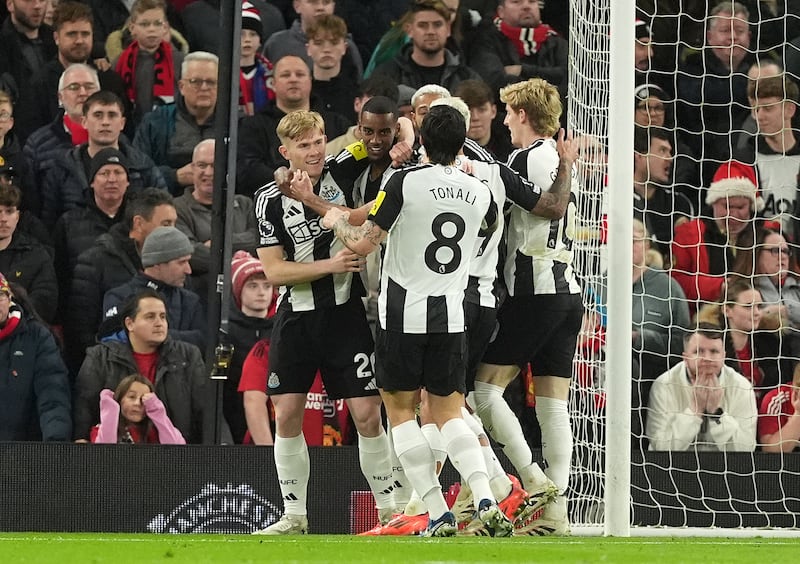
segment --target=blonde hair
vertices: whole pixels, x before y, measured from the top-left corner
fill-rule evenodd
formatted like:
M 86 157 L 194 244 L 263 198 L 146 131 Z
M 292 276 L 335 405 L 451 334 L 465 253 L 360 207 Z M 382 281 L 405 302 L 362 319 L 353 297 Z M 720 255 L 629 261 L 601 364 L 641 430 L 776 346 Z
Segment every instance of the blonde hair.
M 461 114 L 465 121 L 466 130 L 468 131 L 470 126 L 470 110 L 466 103 L 461 98 L 453 96 L 446 96 L 448 97 L 439 98 L 430 103 L 429 107 L 432 108 L 436 106 L 445 105 L 453 108 Z
M 512 84 L 500 89 L 500 100 L 516 111 L 525 110 L 530 125 L 537 134 L 549 137 L 553 136 L 559 130 L 562 111 L 562 106 L 558 90 L 544 79 L 536 78 Z
M 317 129 L 324 134 L 325 128 L 323 119 L 319 113 L 312 111 L 298 110 L 289 113 L 280 120 L 276 129 L 276 133 L 284 146 L 290 140 L 295 140 L 305 135 L 313 129 Z

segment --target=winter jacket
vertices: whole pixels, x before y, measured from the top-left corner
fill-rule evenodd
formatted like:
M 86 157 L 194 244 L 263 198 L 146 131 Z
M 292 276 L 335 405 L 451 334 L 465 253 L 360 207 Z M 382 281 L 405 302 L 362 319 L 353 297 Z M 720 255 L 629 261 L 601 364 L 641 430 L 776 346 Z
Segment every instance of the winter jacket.
M 39 315 L 47 322 L 54 322 L 58 298 L 58 284 L 53 263 L 53 258 L 43 245 L 25 233 L 15 232 L 9 245 L 6 249 L 0 251 L 0 270 L 10 282 L 15 282 L 24 288 Z
M 180 98 L 177 103 L 162 106 L 145 115 L 138 127 L 133 143 L 136 148 L 151 159 L 158 167 L 170 192 L 176 196 L 180 195 L 182 189 L 177 180 L 177 169 L 191 162 L 194 148 L 201 140 L 214 137 L 214 116 L 210 117 L 204 125 L 199 125 L 186 109 L 183 102 Z M 179 129 L 182 133 L 179 137 L 175 134 Z
M 228 329 L 230 343 L 234 348 L 227 379 L 224 385 L 224 392 L 223 413 L 236 443 L 241 443 L 247 429 L 247 424 L 244 409 L 242 396 L 238 391 L 244 361 L 252 348 L 260 339 L 269 338 L 271 334 L 273 323 L 272 318 L 257 318 L 246 316 L 237 307 L 231 306 Z
M 104 295 L 102 308 L 104 321 L 118 318 L 120 306 L 130 297 L 147 288 L 155 290 L 165 298 L 170 338 L 194 344 L 202 351 L 205 351 L 207 332 L 206 317 L 198 295 L 191 291 L 180 287 L 172 286 L 150 277 L 143 273 L 138 273 L 125 283 L 109 290 Z
M 282 166 L 288 166 L 288 162 L 283 158 L 278 149 L 281 144 L 276 132 L 278 123 L 286 114 L 277 107 L 270 107 L 254 115 L 243 118 L 239 124 L 237 160 L 236 193 L 245 195 L 252 198 L 257 189 L 274 180 L 274 170 Z M 320 109 L 321 102 L 312 96 L 311 109 L 319 112 L 324 120 L 327 137 L 334 138 L 344 133 L 350 125 L 344 116 Z
M 185 438 L 187 443 L 200 443 L 202 439 L 204 417 L 210 415 L 206 409 L 207 379 L 205 375 L 205 367 L 199 350 L 193 345 L 168 338 L 160 347 L 154 383 L 157 395 L 165 405 L 168 417 Z M 100 392 L 104 389 L 115 389 L 123 378 L 139 371 L 130 344 L 114 341 L 90 347 L 78 374 L 75 388 L 73 418 L 75 439 L 89 439 L 91 427 L 100 420 L 99 406 Z
M 28 138 L 23 148 L 23 153 L 28 163 L 28 167 L 22 178 L 23 196 L 24 208 L 39 216 L 41 215 L 42 199 L 42 187 L 47 171 L 53 168 L 56 161 L 60 159 L 73 147 L 71 135 L 64 126 L 64 114 L 62 110 L 51 123 L 34 131 Z
M 80 145 L 68 151 L 54 161 L 53 166 L 46 174 L 41 188 L 42 200 L 41 216 L 46 225 L 55 225 L 56 221 L 64 212 L 77 207 L 84 207 L 90 187 L 86 172 L 84 168 L 82 152 L 86 150 L 86 145 Z M 128 159 L 128 178 L 129 182 L 128 193 L 136 193 L 147 187 L 154 187 L 167 190 L 167 186 L 161 173 L 150 158 L 127 142 L 124 138 L 119 138 L 119 149 Z
M 47 328 L 23 312 L 20 323 L 10 336 L 0 341 L 0 441 L 70 441 L 72 432 L 70 389 L 67 371 L 53 336 Z
M 103 316 L 103 299 L 106 292 L 127 282 L 138 272 L 142 270 L 141 260 L 134 240 L 129 237 L 129 229 L 121 223 L 111 228 L 108 233 L 100 236 L 94 246 L 80 255 L 74 270 L 69 296 L 65 306 L 63 323 L 67 352 L 68 365 L 75 373 L 80 366 L 87 347 L 96 344 L 96 334 Z
M 399 85 L 405 85 L 415 89 L 420 88 L 429 82 L 418 72 L 416 65 L 411 60 L 413 44 L 406 44 L 395 58 L 382 64 L 375 69 L 374 74 L 387 76 Z M 481 79 L 480 75 L 459 60 L 458 56 L 445 49 L 445 63 L 441 80 L 437 83 L 452 92 L 460 82 L 470 79 Z

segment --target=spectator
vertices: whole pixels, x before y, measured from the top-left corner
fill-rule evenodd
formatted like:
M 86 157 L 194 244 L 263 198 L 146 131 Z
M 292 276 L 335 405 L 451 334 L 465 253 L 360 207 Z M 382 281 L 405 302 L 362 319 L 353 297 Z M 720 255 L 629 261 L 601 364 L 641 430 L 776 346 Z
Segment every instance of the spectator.
M 70 415 L 70 390 L 67 371 L 59 352 L 54 336 L 36 314 L 35 310 L 24 297 L 24 291 L 12 290 L 6 277 L 0 274 L 0 373 L 7 382 L 2 398 L 3 407 L 0 411 L 0 441 L 69 441 L 72 430 Z
M 133 374 L 122 379 L 114 392 L 107 388 L 100 392 L 100 423 L 91 430 L 90 439 L 92 443 L 145 443 L 168 444 L 185 444 L 185 440 L 178 429 L 170 421 L 163 404 L 155 393 L 155 388 L 152 382 L 139 374 Z
M 437 84 L 451 90 L 464 80 L 481 78 L 476 72 L 460 61 L 459 57 L 446 48 L 446 42 L 451 32 L 450 10 L 438 0 L 418 0 L 410 6 L 411 15 L 404 29 L 410 40 L 395 57 L 383 63 L 376 68 L 373 73 L 386 75 L 393 79 L 398 85 L 402 84 L 414 88 L 419 88 L 427 84 Z
M 673 157 L 671 143 L 672 137 L 665 129 L 653 127 L 646 128 L 636 127 L 634 138 L 634 157 L 633 184 L 634 215 L 645 224 L 652 235 L 657 251 L 663 254 L 669 265 L 669 251 L 674 228 L 688 221 L 692 216 L 692 204 L 685 195 L 673 191 L 670 186 L 670 174 Z
M 288 30 L 275 33 L 265 42 L 263 52 L 270 61 L 277 61 L 286 56 L 291 55 L 302 58 L 308 66 L 312 67 L 312 61 L 306 47 L 308 40 L 308 28 L 320 17 L 334 14 L 335 0 L 294 0 L 293 6 L 299 17 L 292 24 Z M 353 40 L 348 35 L 347 42 L 347 55 L 342 63 L 347 73 L 354 72 L 356 76 L 361 77 L 363 70 L 363 63 L 359 52 Z
M 133 42 L 125 49 L 114 63 L 115 71 L 122 77 L 126 90 L 126 97 L 133 105 L 133 126 L 140 124 L 145 114 L 162 105 L 175 103 L 176 85 L 184 55 L 180 51 L 173 48 L 170 42 L 164 40 L 166 25 L 166 6 L 163 0 L 136 0 L 132 5 L 128 24 Z
M 233 299 L 229 320 L 229 333 L 230 343 L 233 347 L 233 354 L 224 388 L 224 416 L 229 425 L 235 442 L 242 443 L 248 428 L 245 407 L 239 392 L 239 387 L 246 358 L 259 340 L 269 338 L 273 324 L 272 317 L 275 312 L 275 290 L 267 279 L 260 261 L 245 251 L 239 251 L 234 254 L 231 266 L 231 290 Z M 251 434 L 256 440 L 256 444 L 272 444 L 271 432 L 268 441 L 264 434 L 254 430 Z M 267 372 L 263 372 L 261 391 L 264 411 L 266 411 L 266 384 Z
M 346 117 L 352 124 L 358 120 L 352 109 L 352 101 L 357 95 L 360 76 L 353 67 L 342 66 L 342 62 L 347 50 L 347 25 L 343 19 L 334 15 L 326 15 L 315 20 L 307 29 L 307 50 L 312 62 L 312 94 L 322 100 L 326 110 L 336 112 Z
M 747 163 L 754 162 L 758 173 L 760 193 L 766 203 L 760 215 L 767 219 L 780 221 L 782 230 L 786 237 L 797 242 L 799 237 L 797 208 L 800 203 L 797 196 L 798 182 L 800 175 L 800 144 L 791 123 L 797 111 L 797 104 L 800 99 L 797 84 L 783 75 L 762 78 L 748 83 L 748 97 L 752 103 L 752 113 L 758 125 L 758 135 L 748 143 Z
M 721 287 L 727 275 L 732 272 L 734 259 L 736 253 L 751 246 L 754 240 L 756 224 L 754 216 L 764 203 L 757 194 L 755 171 L 752 167 L 733 160 L 720 166 L 707 192 L 706 203 L 711 206 L 711 217 L 703 216 L 675 227 L 671 248 L 672 262 L 671 275 L 678 281 L 685 293 L 692 312 L 704 303 L 714 302 L 719 299 Z
M 653 52 L 651 32 L 648 22 L 642 19 L 636 18 L 635 23 L 634 64 L 637 78 L 641 77 L 645 77 L 650 69 L 651 60 L 653 59 Z
M 398 100 L 399 96 L 399 90 L 396 84 L 386 77 L 381 76 L 367 78 L 361 82 L 358 95 L 353 99 L 353 109 L 356 115 L 360 115 L 362 106 L 372 97 L 379 96 L 384 96 L 392 100 Z M 327 142 L 326 147 L 326 156 L 335 156 L 347 146 L 360 140 L 357 133 L 358 123 L 348 128 L 345 133 Z
M 676 121 L 683 135 L 683 140 L 692 150 L 692 154 L 701 156 L 702 185 L 706 185 L 718 164 L 731 158 L 731 132 L 740 128 L 749 111 L 747 96 L 747 70 L 755 58 L 748 51 L 750 46 L 749 11 L 739 2 L 721 2 L 712 9 L 707 19 L 706 41 L 708 48 L 700 52 L 689 55 L 679 69 L 676 81 L 677 96 Z
M 4 91 L 0 89 L 0 167 L 3 167 L 4 171 L 13 171 L 14 175 L 24 175 L 28 167 L 27 160 L 22 152 L 22 148 L 18 138 L 13 130 L 14 128 L 14 107 L 11 97 Z
M 133 40 L 130 28 L 130 22 L 128 18 L 121 28 L 117 29 L 108 35 L 105 44 L 105 53 L 107 60 L 116 61 L 127 47 L 129 47 Z M 178 52 L 185 56 L 189 51 L 189 46 L 188 42 L 181 32 L 174 28 L 168 20 L 163 27 L 163 40 L 171 45 L 174 52 Z M 168 13 L 173 3 L 171 2 L 167 4 Z
M 54 167 L 55 161 L 61 158 L 69 149 L 88 142 L 88 132 L 83 125 L 83 106 L 88 97 L 100 89 L 98 76 L 96 70 L 84 64 L 78 63 L 67 67 L 59 78 L 57 88 L 58 104 L 63 110 L 51 123 L 38 129 L 31 134 L 24 146 L 23 151 L 28 164 L 27 173 L 23 175 L 24 198 L 24 207 L 37 215 L 41 214 L 42 188 L 47 172 Z
M 542 22 L 538 0 L 499 0 L 496 16 L 484 20 L 472 41 L 467 61 L 496 92 L 505 85 L 532 78 L 541 78 L 558 88 L 563 104 L 566 108 L 568 47 L 568 42 L 548 25 Z
M 190 262 L 192 273 L 192 288 L 205 303 L 211 276 L 217 274 L 210 271 L 212 224 L 212 215 L 215 144 L 215 139 L 206 139 L 197 144 L 193 153 L 192 162 L 194 185 L 186 189 L 184 194 L 174 200 L 178 218 L 175 226 L 188 237 L 194 249 Z M 234 252 L 238 250 L 255 251 L 257 238 L 257 229 L 252 200 L 246 196 L 238 194 L 234 196 L 232 207 L 227 210 L 227 221 L 230 226 L 231 242 Z
M 127 158 L 128 168 L 129 191 L 136 193 L 149 186 L 166 189 L 166 184 L 160 172 L 149 157 L 127 142 L 124 136 L 120 136 L 125 123 L 123 103 L 115 94 L 105 91 L 99 91 L 89 97 L 84 104 L 83 115 L 83 124 L 88 132 L 88 142 L 73 148 L 54 161 L 52 169 L 48 170 L 41 187 L 42 199 L 42 209 L 41 216 L 46 225 L 53 225 L 63 212 L 76 207 L 83 207 L 86 202 L 85 194 L 89 184 L 91 160 L 100 150 L 110 147 L 118 150 Z
M 219 49 L 219 43 L 221 36 L 219 31 L 220 11 L 220 0 L 194 0 L 181 11 L 181 16 L 185 29 L 185 35 L 193 51 L 204 51 L 217 54 Z M 286 29 L 286 23 L 279 9 L 273 5 L 274 1 L 260 0 L 250 0 L 250 2 L 259 13 L 262 27 L 260 34 L 263 42 L 275 33 Z
M 95 22 L 93 55 L 98 58 L 105 56 L 104 49 L 108 36 L 117 30 L 127 25 L 132 10 L 133 0 L 82 0 L 91 7 Z M 181 28 L 181 20 L 170 1 L 167 5 L 167 14 L 172 25 Z
M 683 361 L 657 378 L 650 392 L 646 434 L 650 441 L 650 450 L 661 451 L 754 451 L 756 444 L 757 411 L 752 385 L 746 378 L 724 363 L 725 353 L 722 330 L 718 326 L 702 323 L 694 331 L 687 333 L 684 339 Z
M 724 329 L 726 364 L 744 376 L 753 386 L 757 405 L 766 392 L 789 380 L 793 367 L 793 363 L 781 346 L 779 316 L 764 316 L 762 297 L 759 291 L 754 288 L 751 280 L 733 278 L 723 286 L 722 296 L 717 304 L 711 304 L 704 307 L 698 312 L 697 319 L 718 325 Z
M 160 107 L 146 116 L 137 129 L 134 145 L 153 160 L 159 168 L 171 193 L 176 196 L 181 194 L 181 188 L 193 184 L 191 161 L 192 151 L 200 140 L 212 137 L 217 99 L 218 75 L 218 57 L 210 53 L 197 51 L 191 53 L 184 59 L 178 84 L 180 95 L 176 103 Z
M 735 274 L 753 281 L 753 287 L 761 293 L 764 316 L 779 319 L 781 325 L 788 331 L 781 336 L 790 343 L 781 349 L 794 358 L 800 357 L 800 280 L 795 272 L 796 265 L 795 250 L 781 233 L 773 229 L 761 227 L 756 230 L 755 244 L 750 248 L 744 249 L 738 253 L 733 268 Z
M 0 64 L 0 84 L 5 83 L 14 100 L 19 103 L 15 122 L 17 134 L 22 143 L 39 126 L 35 101 L 40 94 L 33 90 L 32 78 L 37 70 L 41 68 L 56 55 L 57 50 L 53 37 L 53 29 L 43 23 L 45 4 L 40 0 L 7 0 L 9 15 L 0 27 L 0 60 L 9 66 L 5 69 Z
M 46 247 L 49 253 L 53 256 L 53 245 L 49 229 L 44 226 L 39 218 L 28 211 L 24 209 L 24 195 L 21 195 L 22 201 L 19 221 L 17 226 L 17 230 L 22 233 L 24 232 Z M 8 187 L 13 186 L 19 189 L 18 178 L 16 170 L 9 161 L 4 161 L 0 166 L 0 186 Z
M 237 154 L 237 173 L 236 192 L 251 197 L 258 188 L 272 181 L 275 169 L 288 164 L 279 151 L 281 143 L 276 132 L 277 125 L 281 118 L 293 111 L 320 108 L 321 102 L 311 97 L 311 79 L 310 70 L 303 59 L 293 55 L 289 55 L 275 62 L 273 76 L 273 86 L 276 96 L 275 105 L 253 116 L 244 118 L 239 125 L 239 144 Z M 325 121 L 327 136 L 336 137 L 346 132 L 349 122 L 343 116 L 321 109 L 319 112 Z
M 122 304 L 132 296 L 147 288 L 155 290 L 162 296 L 167 309 L 170 327 L 169 335 L 175 339 L 193 344 L 204 352 L 206 343 L 206 329 L 205 314 L 199 298 L 195 293 L 184 288 L 186 277 L 192 272 L 189 262 L 194 249 L 187 237 L 174 226 L 155 228 L 147 237 L 142 248 L 141 259 L 143 270 L 127 282 L 106 292 L 103 299 L 104 321 L 98 334 L 102 338 L 112 338 L 124 319 L 121 315 Z
M 124 222 L 112 227 L 107 234 L 101 235 L 90 249 L 79 255 L 74 271 L 69 297 L 65 307 L 63 323 L 67 348 L 66 355 L 68 366 L 75 373 L 83 360 L 86 348 L 96 343 L 95 337 L 103 316 L 103 298 L 106 292 L 129 281 L 142 267 L 140 252 L 146 238 L 157 226 L 174 226 L 177 218 L 172 198 L 166 191 L 154 188 L 149 188 L 127 201 Z
M 259 52 L 262 42 L 263 29 L 259 11 L 249 2 L 245 1 L 242 6 L 240 58 L 240 115 L 252 115 L 266 108 L 269 104 L 274 103 L 275 94 L 272 88 L 272 76 L 273 66 L 271 62 Z
M 60 309 L 63 313 L 65 299 L 68 295 L 72 279 L 72 275 L 80 254 L 92 247 L 99 236 L 108 232 L 111 227 L 122 220 L 124 212 L 124 204 L 128 186 L 128 173 L 127 160 L 121 152 L 113 148 L 101 149 L 92 159 L 89 180 L 91 189 L 87 195 L 85 207 L 72 209 L 63 214 L 57 222 L 53 231 L 55 247 L 55 265 L 59 283 Z
M 800 446 L 800 364 L 795 366 L 793 378 L 790 384 L 783 384 L 766 394 L 760 404 L 758 427 L 758 440 L 763 452 L 791 452 Z
M 498 113 L 494 94 L 487 84 L 482 80 L 464 80 L 456 88 L 453 95 L 460 98 L 466 103 L 470 110 L 469 130 L 466 135 L 486 150 L 497 160 L 505 163 L 513 149 L 508 130 L 502 123 L 502 119 L 497 119 Z
M 211 415 L 206 408 L 207 394 L 205 367 L 199 349 L 193 345 L 168 338 L 168 323 L 166 307 L 163 297 L 153 289 L 144 289 L 126 301 L 120 312 L 128 342 L 117 340 L 105 342 L 89 348 L 78 375 L 75 388 L 73 417 L 74 425 L 74 438 L 80 442 L 88 441 L 93 423 L 100 420 L 99 398 L 102 390 L 116 388 L 126 376 L 137 372 L 154 384 L 156 393 L 163 402 L 169 418 L 188 443 L 202 443 L 204 421 Z
M 114 92 L 121 99 L 125 100 L 125 87 L 121 77 L 113 69 L 97 69 L 91 57 L 94 19 L 91 10 L 85 3 L 73 1 L 62 1 L 57 6 L 54 16 L 54 30 L 53 35 L 57 48 L 56 56 L 47 61 L 45 65 L 37 70 L 32 80 L 33 88 L 36 94 L 33 100 L 36 106 L 36 127 L 45 126 L 59 116 L 59 80 L 65 69 L 74 64 L 84 64 L 93 69 L 99 81 L 100 88 Z M 129 109 L 126 105 L 126 115 L 130 115 Z M 87 96 L 96 90 L 91 90 Z
M 767 60 L 757 61 L 748 69 L 748 93 L 752 84 L 759 79 L 769 77 L 783 75 L 784 69 L 780 61 L 768 59 Z M 752 142 L 752 138 L 758 134 L 758 125 L 751 109 L 750 113 L 744 121 L 742 125 L 741 130 L 736 137 L 736 150 L 741 151 L 746 150 L 748 145 Z M 748 95 L 748 100 L 751 108 L 755 104 L 755 100 Z M 800 115 L 796 114 L 796 118 L 800 118 Z
M 15 186 L 0 184 L 0 272 L 8 272 L 10 281 L 23 288 L 37 312 L 46 322 L 51 323 L 55 320 L 56 307 L 58 302 L 58 285 L 51 255 L 45 247 L 31 236 L 17 230 L 20 214 L 21 192 Z

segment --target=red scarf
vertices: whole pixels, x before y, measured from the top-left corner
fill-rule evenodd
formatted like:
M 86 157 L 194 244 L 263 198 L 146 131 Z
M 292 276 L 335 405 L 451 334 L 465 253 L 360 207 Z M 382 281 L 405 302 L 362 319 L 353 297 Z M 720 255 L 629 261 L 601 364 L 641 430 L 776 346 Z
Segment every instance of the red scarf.
M 10 336 L 15 330 L 19 324 L 21 319 L 21 309 L 12 301 L 10 304 L 9 312 L 7 320 L 4 326 L 0 330 L 0 341 L 4 340 Z
M 549 37 L 558 35 L 558 33 L 547 24 L 541 24 L 534 28 L 524 28 L 512 26 L 503 21 L 498 15 L 493 20 L 493 21 L 498 30 L 510 40 L 514 45 L 520 57 L 523 57 L 535 55 Z
M 165 103 L 174 103 L 174 87 L 175 79 L 171 45 L 163 40 L 154 54 L 154 77 L 153 94 L 154 98 L 159 98 Z M 125 84 L 127 97 L 134 103 L 136 92 L 135 85 L 136 63 L 139 47 L 139 42 L 135 41 L 121 53 L 114 70 L 121 76 Z
M 88 143 L 88 130 L 78 123 L 73 121 L 65 112 L 63 122 L 66 129 L 71 135 L 71 142 L 73 146 L 75 146 Z

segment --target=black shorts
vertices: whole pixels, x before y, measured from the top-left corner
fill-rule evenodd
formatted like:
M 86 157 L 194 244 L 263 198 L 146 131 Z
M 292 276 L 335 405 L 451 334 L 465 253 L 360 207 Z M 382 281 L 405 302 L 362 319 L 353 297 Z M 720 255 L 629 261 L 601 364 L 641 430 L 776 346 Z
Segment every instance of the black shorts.
M 466 338 L 464 333 L 411 334 L 384 330 L 378 328 L 376 332 L 376 376 L 379 387 L 386 391 L 412 391 L 423 388 L 436 396 L 447 396 L 454 392 L 465 393 L 465 368 Z
M 508 297 L 498 312 L 499 331 L 484 354 L 483 362 L 502 366 L 517 365 L 522 367 L 530 363 L 533 374 L 570 378 L 577 339 L 581 327 L 584 310 L 580 294 L 565 294 L 563 295 L 540 295 Z
M 492 337 L 497 329 L 497 309 L 478 305 L 473 303 L 465 302 L 465 320 L 467 332 L 467 351 L 466 384 L 467 392 L 473 391 L 477 368 L 483 357 Z
M 378 395 L 373 368 L 373 341 L 361 300 L 356 298 L 343 305 L 314 311 L 296 312 L 281 310 L 275 315 L 271 338 L 269 365 L 270 372 L 267 379 L 267 394 L 272 395 L 291 393 L 307 393 L 311 388 L 316 372 L 320 371 L 327 394 L 330 399 L 342 399 Z

